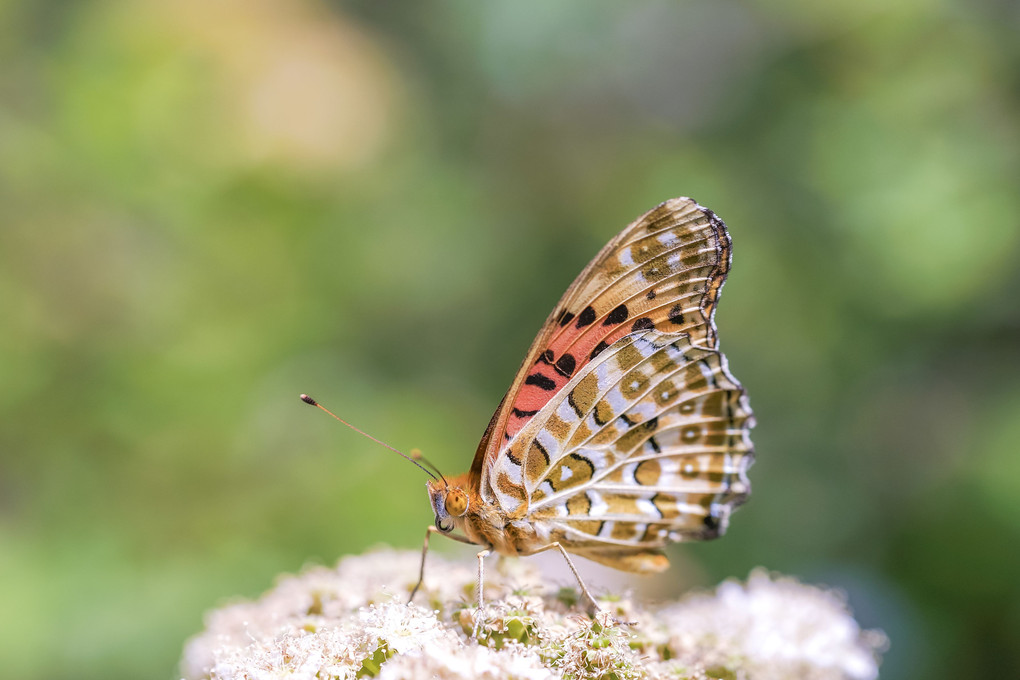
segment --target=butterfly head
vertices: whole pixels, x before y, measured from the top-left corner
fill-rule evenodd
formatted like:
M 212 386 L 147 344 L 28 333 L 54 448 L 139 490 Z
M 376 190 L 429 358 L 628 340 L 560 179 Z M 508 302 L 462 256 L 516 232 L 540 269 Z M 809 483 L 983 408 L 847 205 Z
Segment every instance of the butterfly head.
M 447 483 L 443 481 L 431 481 L 426 484 L 435 515 L 435 527 L 445 533 L 449 533 L 455 527 L 456 519 L 462 517 L 467 513 L 469 505 L 469 496 L 462 488 Z

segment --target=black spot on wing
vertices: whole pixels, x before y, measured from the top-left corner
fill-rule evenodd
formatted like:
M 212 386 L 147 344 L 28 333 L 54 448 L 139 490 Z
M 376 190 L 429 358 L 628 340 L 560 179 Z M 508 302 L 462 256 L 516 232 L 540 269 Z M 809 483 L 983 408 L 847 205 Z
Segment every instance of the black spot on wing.
M 651 300 L 652 300 L 656 297 L 656 293 L 654 289 L 650 289 L 646 294 L 646 299 Z
M 536 364 L 542 362 L 546 363 L 551 365 L 553 362 L 554 354 L 551 349 L 547 349 L 539 355 L 538 359 L 536 359 Z
M 533 416 L 538 413 L 538 410 L 523 411 L 515 407 L 512 410 L 513 415 L 520 418 L 529 417 Z
M 682 325 L 684 322 L 684 318 L 682 313 L 682 309 L 680 304 L 676 304 L 669 310 L 668 317 L 671 322 L 676 325 Z
M 575 315 L 567 310 L 563 310 L 558 317 L 557 321 L 561 327 L 567 325 L 574 319 Z
M 625 304 L 621 304 L 612 310 L 602 324 L 607 326 L 620 324 L 627 320 L 629 316 L 629 312 Z
M 635 320 L 632 326 L 632 331 L 648 330 L 654 328 L 654 322 L 650 318 L 646 317 L 642 317 L 636 320 Z
M 562 375 L 569 378 L 573 373 L 576 367 L 576 360 L 571 354 L 567 353 L 560 357 L 560 359 L 556 361 L 554 368 Z
M 576 324 L 577 328 L 582 328 L 591 324 L 596 320 L 597 316 L 593 307 L 588 305 L 577 318 L 577 322 Z
M 589 359 L 593 359 L 599 355 L 603 351 L 609 346 L 605 341 L 600 341 L 593 349 L 589 356 Z
M 538 372 L 526 376 L 525 384 L 530 385 L 535 385 L 545 391 L 551 391 L 556 389 L 556 384 L 554 380 Z

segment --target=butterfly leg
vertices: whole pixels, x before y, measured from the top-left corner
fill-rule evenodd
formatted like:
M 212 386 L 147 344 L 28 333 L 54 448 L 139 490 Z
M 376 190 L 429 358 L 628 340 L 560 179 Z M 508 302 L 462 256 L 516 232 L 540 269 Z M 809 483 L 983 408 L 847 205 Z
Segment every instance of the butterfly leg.
M 478 563 L 477 598 L 477 609 L 475 617 L 475 623 L 473 632 L 473 636 L 477 637 L 482 618 L 482 612 L 484 600 L 483 595 L 483 591 L 484 585 L 483 578 L 484 558 L 491 554 L 491 545 L 477 553 Z
M 412 603 L 415 596 L 422 584 L 424 579 L 424 573 L 426 557 L 428 551 L 430 538 L 432 534 L 438 531 L 434 526 L 430 525 L 427 529 L 423 546 L 419 574 L 419 578 L 416 584 L 412 590 L 408 601 L 408 605 Z
M 576 580 L 582 592 L 596 613 L 603 611 L 588 589 L 564 547 L 558 542 L 554 542 L 527 554 L 530 556 L 552 549 L 558 549 L 564 558 L 568 566 Z
M 491 549 L 487 548 L 477 553 L 478 563 L 478 573 L 477 588 L 478 606 L 479 612 L 482 608 L 483 604 L 483 572 L 484 558 L 491 554 Z
M 433 525 L 430 525 L 427 529 L 423 547 L 418 580 L 411 592 L 408 602 L 410 605 L 423 582 L 426 557 L 429 547 L 430 538 L 433 534 L 438 533 L 457 541 L 468 544 L 475 544 L 467 538 L 451 534 L 446 534 L 442 532 Z

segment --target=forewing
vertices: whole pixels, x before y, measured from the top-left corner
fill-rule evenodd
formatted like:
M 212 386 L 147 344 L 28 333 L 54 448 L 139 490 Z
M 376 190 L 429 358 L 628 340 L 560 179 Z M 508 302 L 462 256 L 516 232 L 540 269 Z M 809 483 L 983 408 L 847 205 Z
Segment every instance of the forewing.
M 568 382 L 616 341 L 633 332 L 655 329 L 664 334 L 686 334 L 693 345 L 709 349 L 717 348 L 716 330 L 712 319 L 718 294 L 730 265 L 730 241 L 724 224 L 711 211 L 684 197 L 665 202 L 634 221 L 601 250 L 570 286 L 541 329 L 480 444 L 471 471 L 480 482 L 504 445 L 516 436 L 529 421 L 562 392 Z
M 754 457 L 748 433 L 754 421 L 743 389 L 728 371 L 725 357 L 717 350 L 694 346 L 688 336 L 667 335 L 652 329 L 631 334 L 613 344 L 567 384 L 526 426 L 494 462 L 491 479 L 505 481 L 492 487 L 494 498 L 507 513 L 531 521 L 547 541 L 559 540 L 574 552 L 622 554 L 657 549 L 672 541 L 710 538 L 725 532 L 731 510 L 745 500 L 750 490 L 746 472 Z

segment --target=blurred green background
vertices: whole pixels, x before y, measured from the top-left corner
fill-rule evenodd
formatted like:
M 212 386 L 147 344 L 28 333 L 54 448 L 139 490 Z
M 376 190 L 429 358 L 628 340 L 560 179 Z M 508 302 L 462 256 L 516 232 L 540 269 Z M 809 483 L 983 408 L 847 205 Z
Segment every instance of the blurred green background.
M 232 595 L 258 595 L 280 573 L 384 543 L 416 549 L 431 515 L 419 471 L 297 401 L 307 391 L 354 423 L 404 450 L 418 446 L 449 472 L 466 470 L 480 435 L 546 313 L 587 260 L 628 221 L 670 196 L 691 195 L 727 220 L 735 243 L 734 267 L 718 313 L 722 344 L 757 413 L 755 493 L 722 541 L 674 549 L 673 589 L 710 585 L 760 565 L 846 590 L 860 621 L 890 634 L 884 678 L 1006 677 L 1019 666 L 1020 594 L 1020 58 L 1017 5 L 1006 2 L 753 1 L 621 2 L 608 0 L 359 2 L 304 0 L 2 1 L 0 7 L 0 657 L 5 678 L 172 678 L 184 639 L 200 629 L 202 612 Z

